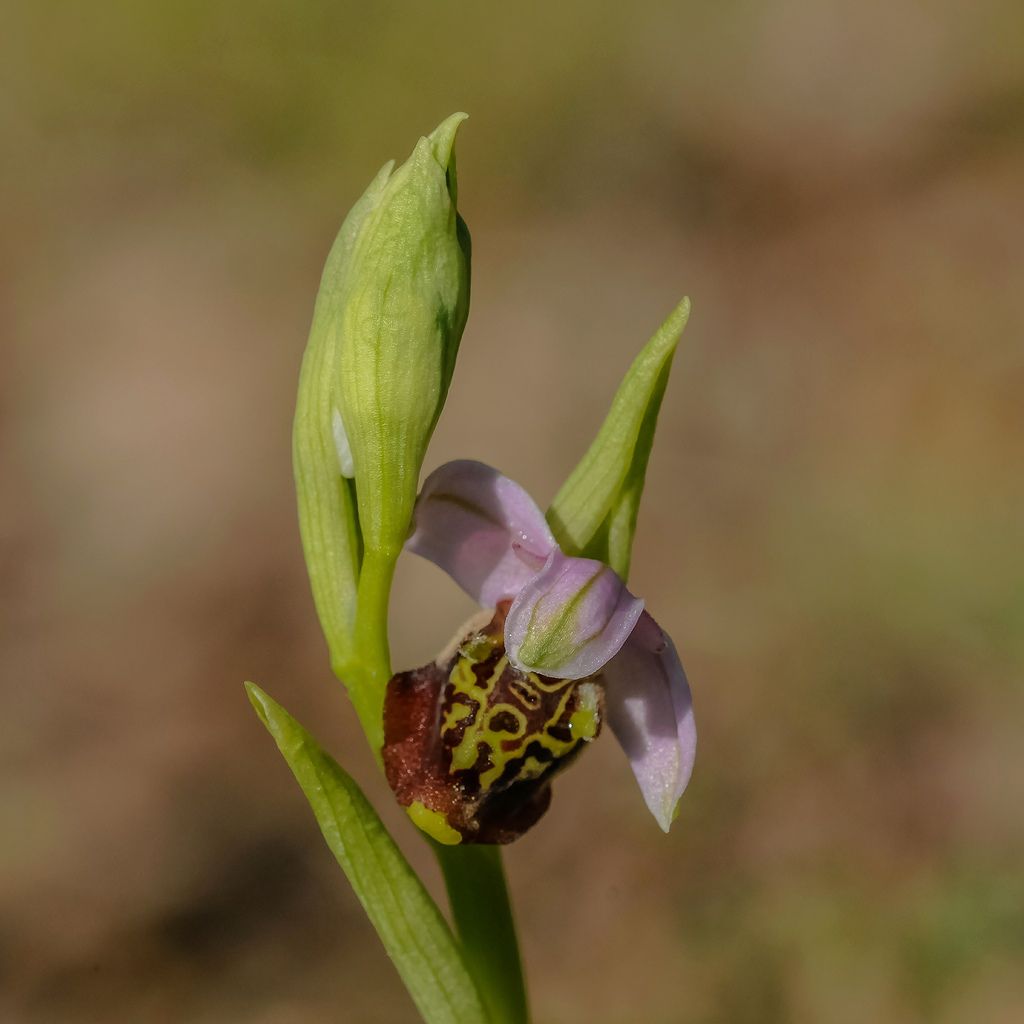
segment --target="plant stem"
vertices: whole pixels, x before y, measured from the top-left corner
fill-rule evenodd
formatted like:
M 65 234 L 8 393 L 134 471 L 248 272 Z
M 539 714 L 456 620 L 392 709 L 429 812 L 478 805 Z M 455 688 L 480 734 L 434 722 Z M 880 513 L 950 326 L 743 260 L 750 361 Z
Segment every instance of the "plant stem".
M 499 847 L 479 845 L 443 846 L 428 839 L 441 866 L 456 931 L 467 967 L 488 1010 L 489 1024 L 528 1024 L 529 1017 L 520 955 Z M 350 691 L 360 696 L 355 708 L 373 751 L 379 760 L 383 741 L 383 699 L 391 671 L 387 628 L 389 597 L 397 557 L 381 551 L 366 550 L 358 582 L 355 645 L 358 661 L 348 669 L 358 684 Z
M 365 553 L 360 572 L 357 593 L 355 640 L 358 662 L 352 670 L 358 677 L 358 685 L 350 687 L 357 713 L 372 750 L 379 759 L 383 741 L 383 710 L 385 690 L 390 676 L 390 656 L 388 638 L 388 612 L 390 591 L 398 554 L 368 549 Z
M 473 976 L 490 1016 L 491 1024 L 528 1024 L 529 1017 L 522 966 L 502 860 L 500 847 L 483 845 L 444 846 L 430 841 L 442 869 L 454 921 L 467 966 Z

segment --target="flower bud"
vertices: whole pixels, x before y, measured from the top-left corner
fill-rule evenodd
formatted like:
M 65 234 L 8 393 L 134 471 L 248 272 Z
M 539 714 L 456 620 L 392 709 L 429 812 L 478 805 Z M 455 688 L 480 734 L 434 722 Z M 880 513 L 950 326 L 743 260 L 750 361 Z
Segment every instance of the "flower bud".
M 408 533 L 422 459 L 446 397 L 468 311 L 469 291 L 469 232 L 457 212 L 453 141 L 464 114 L 454 114 L 417 144 L 410 158 L 395 170 L 390 162 L 381 170 L 346 218 L 325 264 L 300 379 L 293 438 L 293 452 L 302 539 L 315 602 L 336 673 L 345 679 L 364 724 L 378 732 L 384 675 L 375 694 L 354 693 L 356 662 L 386 662 L 385 624 L 387 591 L 395 560 Z
M 407 536 L 425 451 L 447 394 L 469 307 L 469 234 L 456 209 L 456 183 L 453 147 L 456 131 L 465 115 L 455 114 L 417 144 L 411 157 L 386 180 L 357 231 L 344 278 L 339 320 L 340 418 L 356 483 L 360 526 L 366 548 L 395 558 Z

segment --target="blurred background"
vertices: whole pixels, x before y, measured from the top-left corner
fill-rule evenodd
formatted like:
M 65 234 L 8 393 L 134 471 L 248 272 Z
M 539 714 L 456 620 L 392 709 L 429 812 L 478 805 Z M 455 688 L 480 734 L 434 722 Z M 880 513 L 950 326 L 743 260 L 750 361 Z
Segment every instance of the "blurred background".
M 437 892 L 438 874 L 378 775 L 327 660 L 307 588 L 294 513 L 288 436 L 297 374 L 323 260 L 345 212 L 380 165 L 457 108 L 471 113 L 459 136 L 460 204 L 474 236 L 474 302 L 452 391 L 425 468 L 460 455 L 494 462 L 546 502 L 587 445 L 629 360 L 684 292 L 695 304 L 662 411 L 631 580 L 676 639 L 693 683 L 701 740 L 695 777 L 670 838 L 649 819 L 616 744 L 605 739 L 556 785 L 552 812 L 507 855 L 538 1023 L 1018 1022 L 1024 1001 L 1024 697 L 1024 8 L 1017 0 L 682 3 L 487 5 L 199 0 L 12 4 L 0 36 L 0 472 L 0 687 L 0 1019 L 6 1022 L 413 1022 L 416 1014 L 240 685 L 252 677 L 307 723 L 365 787 Z M 472 608 L 437 569 L 402 563 L 392 612 L 395 666 L 428 661 Z

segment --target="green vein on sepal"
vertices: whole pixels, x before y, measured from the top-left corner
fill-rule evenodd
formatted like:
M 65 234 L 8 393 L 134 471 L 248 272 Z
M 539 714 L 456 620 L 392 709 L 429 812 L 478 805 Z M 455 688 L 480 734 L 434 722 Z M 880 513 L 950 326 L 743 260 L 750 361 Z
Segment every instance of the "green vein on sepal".
M 256 685 L 247 681 L 245 689 L 257 713 L 273 737 L 308 800 L 327 844 L 353 887 L 426 1024 L 462 1024 L 488 1020 L 457 943 L 446 921 L 354 780 L 332 759 L 303 727 Z

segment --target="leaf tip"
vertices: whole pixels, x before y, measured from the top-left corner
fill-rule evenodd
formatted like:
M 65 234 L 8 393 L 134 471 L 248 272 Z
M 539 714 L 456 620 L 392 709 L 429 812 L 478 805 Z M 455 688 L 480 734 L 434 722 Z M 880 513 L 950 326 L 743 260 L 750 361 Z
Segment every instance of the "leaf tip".
M 274 703 L 269 696 L 254 683 L 246 680 L 244 687 L 250 702 L 263 724 L 269 728 L 270 724 L 269 718 L 271 709 Z
M 685 295 L 672 311 L 666 319 L 661 329 L 656 336 L 661 335 L 663 340 L 668 341 L 673 349 L 678 342 L 687 324 L 691 310 L 691 299 Z

